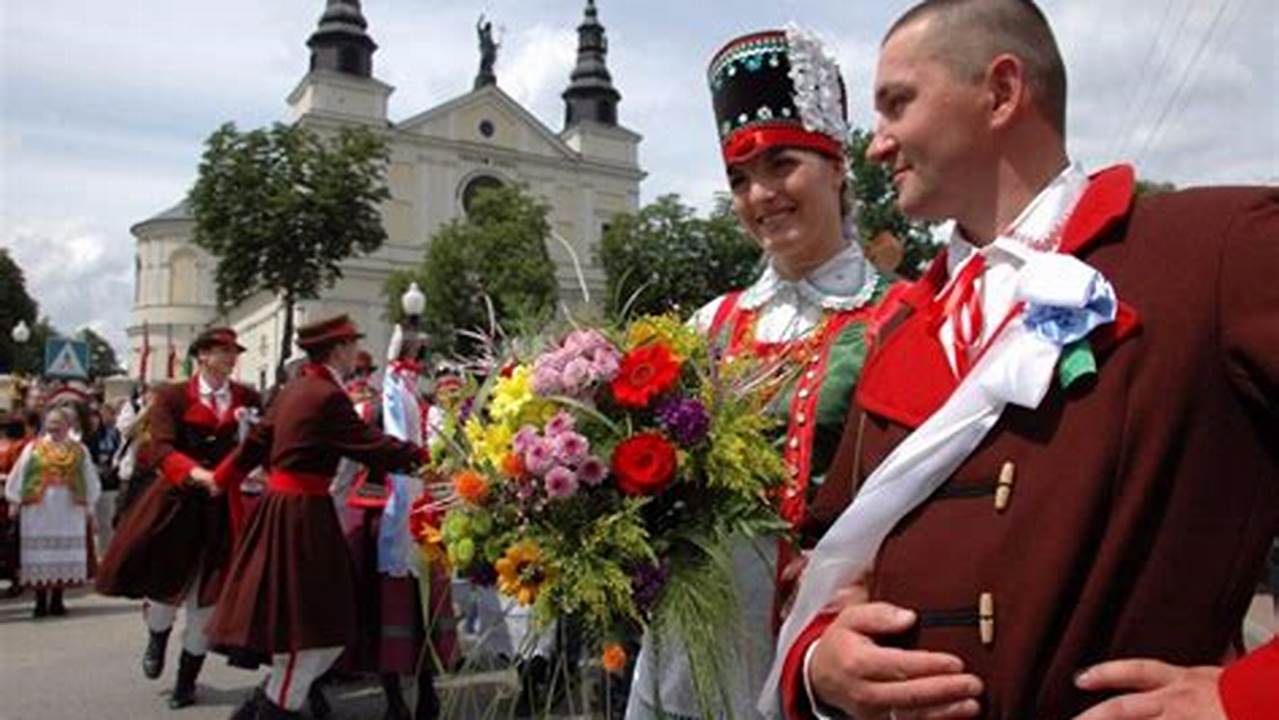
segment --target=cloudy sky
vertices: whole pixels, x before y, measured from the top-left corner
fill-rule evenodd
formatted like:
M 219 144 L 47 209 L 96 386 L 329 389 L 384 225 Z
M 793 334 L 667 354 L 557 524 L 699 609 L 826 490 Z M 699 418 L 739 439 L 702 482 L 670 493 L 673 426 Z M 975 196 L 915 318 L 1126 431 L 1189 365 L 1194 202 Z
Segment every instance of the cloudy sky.
M 284 118 L 285 98 L 306 71 L 305 43 L 323 8 L 323 0 L 250 0 L 190 1 L 4 0 L 0 3 L 0 245 L 10 249 L 26 273 L 28 289 L 57 326 L 68 331 L 88 324 L 121 345 L 132 296 L 133 241 L 128 227 L 174 204 L 192 183 L 203 138 L 224 121 L 252 128 Z M 1118 14 L 1113 0 L 1043 0 L 1067 60 L 1070 82 L 1070 148 L 1090 169 L 1121 159 L 1134 160 L 1145 177 L 1185 184 L 1279 183 L 1279 10 L 1272 0 L 1126 0 Z M 701 208 L 724 186 L 702 69 L 721 42 L 741 33 L 794 20 L 818 31 L 834 46 L 844 68 L 857 124 L 871 124 L 869 88 L 879 36 L 908 0 L 781 0 L 761 4 L 708 0 L 598 0 L 610 41 L 609 64 L 622 95 L 621 122 L 642 134 L 643 201 L 673 191 Z M 557 131 L 562 117 L 561 94 L 572 66 L 583 0 L 364 0 L 364 10 L 378 44 L 374 74 L 397 88 L 391 99 L 391 119 L 399 121 L 469 90 L 477 63 L 473 22 L 484 11 L 500 29 L 499 85 Z

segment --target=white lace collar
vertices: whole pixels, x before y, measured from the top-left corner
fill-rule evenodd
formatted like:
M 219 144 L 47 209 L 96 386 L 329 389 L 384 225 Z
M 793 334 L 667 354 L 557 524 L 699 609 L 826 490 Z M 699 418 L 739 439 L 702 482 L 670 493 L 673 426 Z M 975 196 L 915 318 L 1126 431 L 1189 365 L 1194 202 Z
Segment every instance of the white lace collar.
M 760 278 L 743 292 L 738 304 L 745 309 L 757 310 L 766 305 L 779 304 L 811 305 L 830 310 L 851 310 L 866 304 L 872 298 L 878 279 L 877 271 L 864 257 L 857 243 L 851 241 L 847 247 L 800 280 L 790 281 L 781 277 L 770 262 Z

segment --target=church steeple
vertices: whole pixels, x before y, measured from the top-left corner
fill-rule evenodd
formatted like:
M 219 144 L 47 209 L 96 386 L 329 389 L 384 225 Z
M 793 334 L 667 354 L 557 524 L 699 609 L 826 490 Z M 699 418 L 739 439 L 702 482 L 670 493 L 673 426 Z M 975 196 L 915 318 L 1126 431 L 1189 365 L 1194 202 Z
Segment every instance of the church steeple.
M 587 0 L 583 22 L 578 27 L 579 42 L 577 63 L 571 74 L 571 84 L 562 96 L 566 103 L 565 124 L 566 130 L 584 121 L 613 126 L 617 126 L 617 107 L 622 95 L 613 87 L 611 76 L 606 65 L 607 41 L 604 28 L 599 22 L 594 0 Z
M 310 71 L 324 70 L 366 78 L 372 77 L 372 57 L 377 46 L 367 32 L 368 23 L 362 14 L 359 0 L 327 0 L 326 8 L 319 21 L 317 29 L 306 42 L 311 51 Z

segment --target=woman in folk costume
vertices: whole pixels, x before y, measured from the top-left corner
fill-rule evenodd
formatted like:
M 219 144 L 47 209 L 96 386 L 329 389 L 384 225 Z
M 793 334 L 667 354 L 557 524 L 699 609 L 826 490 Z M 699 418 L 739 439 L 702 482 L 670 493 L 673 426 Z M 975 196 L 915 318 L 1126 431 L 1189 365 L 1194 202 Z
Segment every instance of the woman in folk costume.
M 278 394 L 261 422 L 253 427 L 240 447 L 223 461 L 215 474 L 218 486 L 231 489 L 253 469 L 265 463 L 270 466 L 267 491 L 248 518 L 208 632 L 214 645 L 269 659 L 271 670 L 264 688 L 259 688 L 231 717 L 269 720 L 298 717 L 313 682 L 356 640 L 357 616 L 353 567 L 329 491 L 339 461 L 343 456 L 391 471 L 409 471 L 429 459 L 426 449 L 394 439 L 370 426 L 357 415 L 341 381 L 354 365 L 360 333 L 345 314 L 299 328 L 297 344 L 308 354 L 308 364 Z
M 781 447 L 791 478 L 776 502 L 804 548 L 811 547 L 848 499 L 848 487 L 824 480 L 866 352 L 870 309 L 885 284 L 863 255 L 855 234 L 844 157 L 848 133 L 843 85 L 837 66 L 814 37 L 793 28 L 757 33 L 733 40 L 712 58 L 708 73 L 734 209 L 747 231 L 762 246 L 768 264 L 761 277 L 747 289 L 719 297 L 698 311 L 692 320 L 727 357 L 752 357 L 767 367 L 778 366 L 788 381 L 772 400 L 774 412 L 787 423 Z M 771 663 L 777 619 L 790 591 L 790 576 L 799 565 L 800 551 L 787 542 L 743 543 L 734 559 L 742 616 L 739 637 L 725 641 L 733 664 L 725 675 L 736 683 L 727 690 L 733 718 L 755 717 L 754 704 Z M 698 702 L 686 654 L 678 638 L 663 639 L 660 658 L 647 637 L 639 656 L 627 708 L 627 720 L 661 717 L 698 718 L 707 715 Z
M 147 599 L 144 615 L 149 637 L 142 661 L 143 675 L 154 680 L 163 673 L 167 643 L 180 606 L 185 609 L 185 622 L 179 666 L 169 704 L 174 710 L 195 703 L 196 681 L 209 646 L 204 630 L 219 594 L 232 543 L 231 512 L 227 498 L 210 495 L 212 469 L 236 446 L 247 417 L 257 413 L 261 400 L 256 390 L 230 380 L 242 348 L 231 328 L 215 327 L 202 331 L 188 349 L 199 367 L 189 381 L 165 385 L 152 392 L 146 412 L 147 442 L 142 454 L 158 475 L 123 517 L 98 574 L 97 588 L 102 594 Z
M 19 517 L 19 583 L 36 591 L 35 617 L 66 614 L 62 590 L 85 583 L 89 576 L 89 546 L 87 532 L 94 505 L 100 493 L 98 474 L 86 448 L 68 435 L 74 421 L 74 412 L 64 407 L 54 407 L 45 414 L 43 435 L 24 447 L 8 474 L 5 491 L 10 517 Z

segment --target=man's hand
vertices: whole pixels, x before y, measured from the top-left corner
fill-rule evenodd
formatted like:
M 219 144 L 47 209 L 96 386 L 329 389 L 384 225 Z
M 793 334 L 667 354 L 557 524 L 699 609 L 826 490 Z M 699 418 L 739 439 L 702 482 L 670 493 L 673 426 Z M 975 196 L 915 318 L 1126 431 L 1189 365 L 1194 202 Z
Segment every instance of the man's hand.
M 1076 686 L 1087 691 L 1118 691 L 1127 693 L 1101 703 L 1079 716 L 1075 720 L 1118 720 L 1156 718 L 1163 720 L 1226 720 L 1226 715 L 1219 696 L 1218 685 L 1221 667 L 1181 667 L 1146 659 L 1131 659 L 1103 663 L 1088 669 L 1076 678 Z
M 211 496 L 218 496 L 222 491 L 215 481 L 213 471 L 207 469 L 202 467 L 194 467 L 188 476 L 191 483 L 197 486 L 203 487 Z
M 914 612 L 885 603 L 856 603 L 845 607 L 815 645 L 809 669 L 813 691 L 823 703 L 839 708 L 859 720 L 904 720 L 916 718 L 934 720 L 975 717 L 980 713 L 979 697 L 983 690 L 982 681 L 974 675 L 965 673 L 962 660 L 954 655 L 917 650 L 905 650 L 880 647 L 873 636 L 905 632 L 917 622 Z

